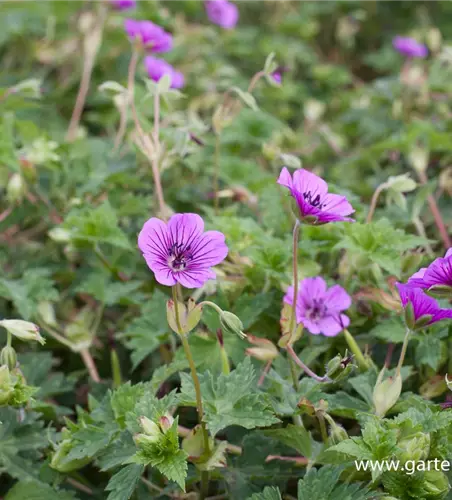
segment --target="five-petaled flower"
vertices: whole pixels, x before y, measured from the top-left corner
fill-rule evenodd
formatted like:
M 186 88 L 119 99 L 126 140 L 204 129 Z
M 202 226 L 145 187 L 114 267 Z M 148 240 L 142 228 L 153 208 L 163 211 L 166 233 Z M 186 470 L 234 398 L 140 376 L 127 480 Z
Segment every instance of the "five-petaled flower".
M 124 26 L 125 30 L 131 41 L 135 42 L 138 41 L 148 50 L 152 52 L 166 52 L 172 49 L 173 41 L 172 35 L 168 33 L 161 27 L 149 21 L 139 21 L 131 19 L 125 19 Z
M 431 263 L 427 268 L 422 268 L 410 277 L 407 283 L 408 286 L 418 288 L 427 289 L 439 287 L 451 287 L 452 291 L 452 248 L 445 253 L 444 258 L 438 258 Z
M 180 72 L 174 69 L 170 64 L 163 60 L 156 58 L 152 56 L 148 56 L 144 59 L 144 63 L 149 77 L 153 80 L 157 82 L 165 75 L 169 75 L 171 80 L 170 87 L 178 89 L 184 87 L 184 75 Z
M 322 334 L 330 337 L 338 334 L 349 325 L 350 321 L 348 317 L 341 312 L 351 307 L 351 298 L 341 286 L 337 285 L 327 288 L 325 280 L 321 277 L 305 278 L 300 282 L 297 296 L 296 307 L 296 315 L 297 323 L 301 323 L 306 328 L 313 334 Z M 294 289 L 291 285 L 288 289 L 283 301 L 292 306 L 293 300 Z
M 418 42 L 414 38 L 408 37 L 396 36 L 393 40 L 393 46 L 398 52 L 407 57 L 412 58 L 423 58 L 427 57 L 428 53 L 428 49 L 425 45 Z
M 194 288 L 201 287 L 208 279 L 215 279 L 216 275 L 210 268 L 224 260 L 228 252 L 228 248 L 225 243 L 225 236 L 219 231 L 210 231 L 204 232 L 204 220 L 197 214 L 174 214 L 167 223 L 157 218 L 150 218 L 144 225 L 138 237 L 138 245 L 149 267 L 154 273 L 156 279 L 161 285 L 172 286 L 178 283 L 187 288 Z
M 133 8 L 137 7 L 136 6 L 136 0 L 110 0 L 110 2 L 116 9 L 121 10 L 125 10 Z
M 237 23 L 239 16 L 238 9 L 236 5 L 226 0 L 209 0 L 205 2 L 205 6 L 208 17 L 211 22 L 220 26 L 225 29 L 231 29 L 235 27 Z
M 440 308 L 437 302 L 434 298 L 430 297 L 424 293 L 422 289 L 413 287 L 406 284 L 396 283 L 399 292 L 402 305 L 405 310 L 405 318 L 408 327 L 413 330 L 427 326 L 444 319 L 452 319 L 452 309 L 444 309 Z
M 285 166 L 281 172 L 277 182 L 282 185 L 288 188 L 298 207 L 301 220 L 306 223 L 317 224 L 324 224 L 329 222 L 346 221 L 352 221 L 354 220 L 347 216 L 353 213 L 354 209 L 344 196 L 328 193 L 328 186 L 326 182 L 315 174 L 304 169 L 299 169 L 295 171 L 292 177 Z

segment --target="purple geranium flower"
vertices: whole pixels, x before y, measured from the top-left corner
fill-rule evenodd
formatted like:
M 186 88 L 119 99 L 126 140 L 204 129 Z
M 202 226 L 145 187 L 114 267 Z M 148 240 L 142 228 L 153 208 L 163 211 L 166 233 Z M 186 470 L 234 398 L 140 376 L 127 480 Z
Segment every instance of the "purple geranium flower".
M 125 19 L 124 26 L 125 30 L 131 41 L 140 41 L 143 45 L 145 47 L 152 52 L 166 52 L 172 49 L 173 41 L 172 35 L 168 33 L 161 27 L 149 21 L 138 21 L 131 19 Z
M 423 58 L 427 57 L 428 53 L 428 49 L 425 45 L 418 42 L 414 39 L 409 37 L 396 36 L 393 40 L 393 47 L 401 54 L 410 58 Z
M 136 6 L 136 0 L 110 0 L 110 2 L 116 9 L 121 10 L 125 10 L 133 8 L 137 7 Z
M 452 287 L 452 247 L 446 253 L 444 258 L 438 258 L 426 268 L 422 268 L 410 277 L 407 283 L 408 286 L 426 289 L 439 286 L 442 287 Z
M 235 27 L 237 23 L 239 16 L 238 9 L 236 5 L 226 0 L 209 0 L 205 2 L 205 6 L 208 18 L 211 22 L 220 26 L 226 29 L 231 29 Z
M 186 213 L 173 215 L 166 224 L 158 218 L 150 218 L 144 225 L 138 237 L 138 245 L 149 267 L 154 273 L 156 280 L 163 285 L 172 286 L 178 283 L 188 288 L 200 288 L 208 279 L 215 279 L 215 274 L 210 268 L 224 260 L 228 253 L 228 248 L 225 243 L 225 237 L 221 232 L 215 231 L 204 232 L 204 220 L 197 214 Z
M 350 307 L 351 303 L 351 298 L 341 286 L 337 285 L 327 288 L 326 283 L 322 277 L 305 278 L 300 282 L 296 306 L 296 315 L 297 323 L 302 323 L 313 335 L 322 334 L 326 336 L 335 336 L 348 326 L 350 322 L 349 317 L 341 313 Z M 285 303 L 292 305 L 294 290 L 292 286 L 290 286 L 284 298 Z
M 289 189 L 292 196 L 296 201 L 300 213 L 301 219 L 308 223 L 319 224 L 324 224 L 329 222 L 344 221 L 354 221 L 347 216 L 354 212 L 354 209 L 344 196 L 328 193 L 328 186 L 325 181 L 313 173 L 303 169 L 296 170 L 292 178 L 288 170 L 284 166 L 277 182 Z
M 148 74 L 151 79 L 157 82 L 165 75 L 168 74 L 171 78 L 171 88 L 176 88 L 178 89 L 184 87 L 184 75 L 180 72 L 174 69 L 170 64 L 165 61 L 151 56 L 147 56 L 144 60 L 144 63 Z
M 441 309 L 435 299 L 427 295 L 419 288 L 412 287 L 406 284 L 396 283 L 396 285 L 399 291 L 401 302 L 405 310 L 405 315 L 408 327 L 414 329 L 427 326 L 444 319 L 452 319 L 452 309 Z M 412 311 L 407 311 L 408 306 Z

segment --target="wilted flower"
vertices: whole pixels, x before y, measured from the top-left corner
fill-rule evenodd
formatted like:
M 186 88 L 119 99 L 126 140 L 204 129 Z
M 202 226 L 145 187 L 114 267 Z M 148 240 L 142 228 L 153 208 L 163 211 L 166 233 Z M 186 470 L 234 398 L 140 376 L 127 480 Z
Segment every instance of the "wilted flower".
M 180 72 L 174 69 L 170 64 L 163 60 L 151 56 L 147 56 L 144 60 L 144 64 L 146 68 L 149 78 L 157 82 L 165 75 L 169 75 L 171 80 L 170 87 L 178 89 L 184 87 L 184 75 Z
M 407 325 L 410 329 L 415 329 L 427 326 L 444 319 L 452 319 L 452 309 L 441 309 L 438 305 L 435 299 L 424 294 L 420 288 L 414 288 L 405 284 L 397 283 L 396 285 L 399 291 L 401 302 L 405 310 L 405 317 Z
M 252 347 L 245 350 L 246 354 L 262 361 L 270 361 L 274 359 L 278 356 L 279 352 L 277 348 L 270 340 L 263 338 L 257 337 L 253 335 L 248 335 L 247 338 L 250 343 L 257 347 Z
M 138 21 L 131 19 L 125 19 L 124 26 L 125 30 L 131 41 L 140 41 L 143 46 L 152 52 L 166 52 L 172 49 L 173 39 L 171 34 L 167 33 L 164 29 L 150 21 Z
M 383 417 L 387 412 L 391 408 L 396 404 L 400 396 L 402 388 L 402 378 L 399 372 L 394 375 L 396 376 L 391 376 L 385 379 L 384 378 L 386 368 L 385 365 L 379 373 L 373 392 L 373 402 L 376 415 Z
M 411 276 L 407 282 L 407 286 L 418 288 L 428 289 L 434 292 L 439 292 L 446 295 L 452 295 L 452 247 L 446 253 L 444 258 L 438 258 L 426 268 L 422 268 Z
M 396 36 L 393 40 L 393 47 L 401 54 L 410 58 L 423 58 L 427 57 L 428 53 L 428 49 L 425 45 L 418 42 L 414 38 L 408 37 Z
M 125 10 L 133 8 L 137 7 L 136 6 L 136 0 L 110 0 L 110 2 L 116 9 L 121 10 Z
M 323 278 L 318 277 L 304 279 L 300 282 L 296 306 L 296 315 L 297 323 L 302 323 L 313 335 L 322 334 L 326 336 L 335 336 L 348 326 L 350 322 L 349 318 L 341 312 L 351 307 L 351 298 L 341 286 L 337 285 L 328 288 Z M 287 293 L 284 298 L 285 303 L 292 305 L 294 290 L 292 286 L 288 288 Z
M 150 269 L 154 272 L 156 280 L 163 285 L 172 286 L 178 283 L 188 288 L 194 288 L 201 287 L 208 279 L 215 279 L 215 274 L 210 268 L 224 260 L 228 252 L 228 248 L 225 243 L 225 237 L 221 232 L 215 231 L 204 232 L 204 221 L 199 215 L 189 213 L 185 214 L 176 214 L 171 217 L 167 224 L 157 218 L 150 218 L 144 225 L 138 237 L 138 245 Z
M 304 169 L 299 169 L 295 171 L 292 178 L 288 170 L 284 166 L 277 182 L 289 189 L 292 196 L 296 201 L 300 214 L 301 220 L 307 223 L 316 224 L 324 224 L 329 222 L 344 221 L 353 221 L 353 219 L 346 217 L 355 211 L 345 196 L 328 193 L 328 186 L 326 182 L 315 174 Z
M 235 27 L 237 23 L 239 16 L 238 9 L 236 5 L 226 0 L 209 0 L 205 2 L 205 6 L 208 18 L 211 22 L 220 26 L 226 29 L 231 29 Z

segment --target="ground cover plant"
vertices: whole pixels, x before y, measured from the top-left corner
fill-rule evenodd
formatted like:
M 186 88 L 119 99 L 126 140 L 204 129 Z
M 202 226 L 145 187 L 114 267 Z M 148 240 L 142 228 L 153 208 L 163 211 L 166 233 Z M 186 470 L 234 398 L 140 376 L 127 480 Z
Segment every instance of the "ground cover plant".
M 0 498 L 7 500 L 145 499 L 322 500 L 437 500 L 451 498 L 449 460 L 452 454 L 452 214 L 451 117 L 452 47 L 449 2 L 147 1 L 115 0 L 100 2 L 0 2 Z

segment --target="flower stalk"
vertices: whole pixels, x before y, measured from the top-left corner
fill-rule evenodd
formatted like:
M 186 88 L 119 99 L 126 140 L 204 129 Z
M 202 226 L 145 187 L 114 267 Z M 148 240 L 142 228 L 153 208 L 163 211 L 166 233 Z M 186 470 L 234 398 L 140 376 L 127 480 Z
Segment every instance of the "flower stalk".
M 303 369 L 306 374 L 315 380 L 319 382 L 326 382 L 330 379 L 326 376 L 321 377 L 314 372 L 304 363 L 300 360 L 293 349 L 293 348 L 289 343 L 286 347 L 287 352 L 288 352 L 292 359 L 297 365 Z
M 364 355 L 356 341 L 349 331 L 346 328 L 343 330 L 345 339 L 350 350 L 353 354 L 357 362 L 360 369 L 364 371 L 368 369 L 369 365 L 367 361 L 364 356 Z
M 409 328 L 407 328 L 403 343 L 401 352 L 396 370 L 397 376 L 400 376 L 401 368 L 402 368 L 406 353 L 410 337 L 411 331 Z

